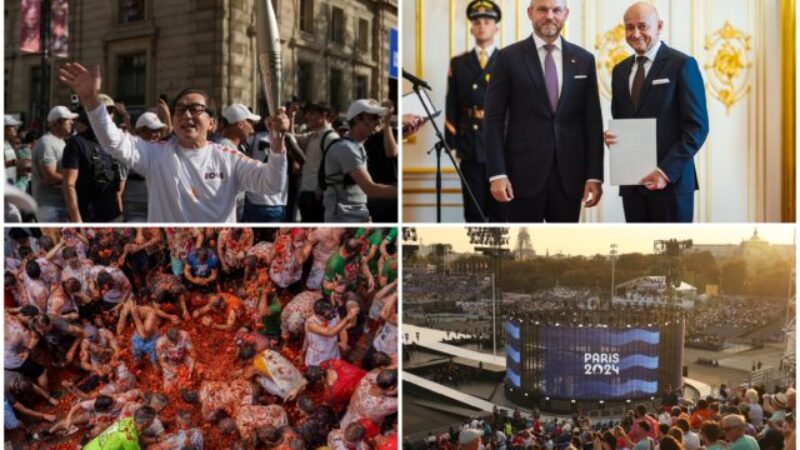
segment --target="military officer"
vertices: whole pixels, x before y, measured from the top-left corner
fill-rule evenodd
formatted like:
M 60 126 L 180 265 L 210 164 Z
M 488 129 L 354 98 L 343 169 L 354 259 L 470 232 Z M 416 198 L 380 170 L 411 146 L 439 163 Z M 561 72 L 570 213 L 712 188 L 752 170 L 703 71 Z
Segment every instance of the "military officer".
M 486 156 L 483 133 L 484 100 L 489 77 L 489 71 L 498 49 L 495 38 L 498 32 L 501 12 L 497 4 L 489 0 L 474 0 L 468 4 L 466 13 L 471 24 L 470 31 L 475 40 L 475 47 L 471 50 L 455 57 L 451 60 L 448 75 L 448 85 L 446 101 L 446 137 L 448 145 L 456 150 L 465 180 L 471 189 L 485 215 L 492 221 L 503 221 L 500 204 L 494 200 L 490 192 L 488 177 L 486 171 Z M 462 186 L 465 217 L 466 222 L 480 222 L 481 218 L 477 209 L 469 197 L 466 188 Z

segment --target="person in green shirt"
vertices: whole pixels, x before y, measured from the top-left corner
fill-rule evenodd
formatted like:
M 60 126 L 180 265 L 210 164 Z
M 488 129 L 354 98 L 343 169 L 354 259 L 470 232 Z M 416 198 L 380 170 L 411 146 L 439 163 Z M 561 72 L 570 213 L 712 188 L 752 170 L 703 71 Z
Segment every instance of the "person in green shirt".
M 368 266 L 373 276 L 378 275 L 379 271 L 378 257 L 381 244 L 385 238 L 382 229 L 376 228 L 362 227 L 357 230 L 355 237 L 364 240 L 364 247 L 362 251 L 364 257 L 364 261 Z
M 367 265 L 362 263 L 360 256 L 363 245 L 363 242 L 357 238 L 351 238 L 346 240 L 336 253 L 329 258 L 326 264 L 325 273 L 323 281 L 323 293 L 327 298 L 336 285 L 339 280 L 343 281 L 347 286 L 348 291 L 354 292 L 358 287 L 361 275 L 367 280 L 368 290 L 372 291 L 375 285 L 375 281 L 371 274 Z
M 84 446 L 82 450 L 140 450 L 139 433 L 149 427 L 155 419 L 156 415 L 155 409 L 149 406 L 142 406 L 134 413 L 133 417 L 122 418 L 110 426 L 99 435 Z
M 760 450 L 757 440 L 751 436 L 745 435 L 745 428 L 746 422 L 743 416 L 736 414 L 731 414 L 723 417 L 722 422 L 722 428 L 725 439 L 729 444 L 728 450 Z
M 261 288 L 260 300 L 257 307 L 262 326 L 258 331 L 263 335 L 269 338 L 273 341 L 273 345 L 279 344 L 281 340 L 281 303 L 279 297 L 271 285 Z

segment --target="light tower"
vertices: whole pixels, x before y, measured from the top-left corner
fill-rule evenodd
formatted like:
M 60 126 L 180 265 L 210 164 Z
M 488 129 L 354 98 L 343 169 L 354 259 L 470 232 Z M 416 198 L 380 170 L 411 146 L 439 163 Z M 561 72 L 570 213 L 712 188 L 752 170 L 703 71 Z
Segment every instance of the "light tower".
M 497 317 L 502 316 L 502 312 L 497 306 L 497 297 L 502 298 L 502 282 L 501 278 L 502 268 L 502 260 L 509 257 L 510 252 L 508 248 L 509 238 L 509 228 L 497 227 L 467 227 L 467 233 L 470 239 L 470 243 L 474 245 L 475 251 L 479 252 L 490 258 L 493 266 L 492 270 L 493 286 L 498 286 L 498 292 L 496 296 L 493 291 L 493 297 L 492 306 L 493 310 L 492 325 L 493 353 L 496 354 L 499 328 L 497 322 Z

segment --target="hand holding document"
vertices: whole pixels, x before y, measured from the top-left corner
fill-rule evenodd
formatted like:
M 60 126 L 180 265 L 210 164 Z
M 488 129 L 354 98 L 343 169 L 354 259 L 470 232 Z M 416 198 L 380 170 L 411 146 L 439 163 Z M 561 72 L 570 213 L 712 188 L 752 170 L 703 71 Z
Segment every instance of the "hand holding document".
M 657 136 L 656 119 L 619 119 L 609 121 L 609 129 L 607 133 L 606 140 L 610 150 L 610 183 L 615 186 L 630 185 L 638 185 L 645 175 L 650 174 L 657 165 Z M 609 140 L 610 135 L 615 136 Z

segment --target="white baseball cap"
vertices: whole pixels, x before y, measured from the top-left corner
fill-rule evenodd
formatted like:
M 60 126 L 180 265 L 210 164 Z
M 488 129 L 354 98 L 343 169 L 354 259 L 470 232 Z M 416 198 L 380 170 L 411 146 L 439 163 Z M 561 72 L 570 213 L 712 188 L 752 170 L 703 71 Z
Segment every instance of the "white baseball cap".
M 135 126 L 136 129 L 143 128 L 147 128 L 151 130 L 159 130 L 165 127 L 167 125 L 160 121 L 158 117 L 155 113 L 151 112 L 144 112 L 137 120 Z
M 360 99 L 353 102 L 349 107 L 346 114 L 347 121 L 351 120 L 355 117 L 362 113 L 374 114 L 376 115 L 383 116 L 388 112 L 387 108 L 382 107 L 378 101 L 374 99 Z
M 49 112 L 47 118 L 47 122 L 53 122 L 62 119 L 77 119 L 80 115 L 70 111 L 67 107 L 63 106 L 54 106 Z
M 230 125 L 244 120 L 255 121 L 260 121 L 261 117 L 252 113 L 247 106 L 238 103 L 236 104 L 232 104 L 223 111 L 223 116 Z
M 5 113 L 4 118 L 4 127 L 18 127 L 22 125 L 22 122 L 18 120 L 11 115 Z

